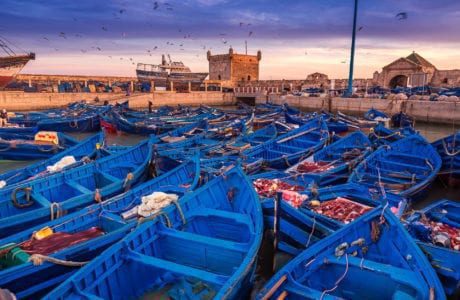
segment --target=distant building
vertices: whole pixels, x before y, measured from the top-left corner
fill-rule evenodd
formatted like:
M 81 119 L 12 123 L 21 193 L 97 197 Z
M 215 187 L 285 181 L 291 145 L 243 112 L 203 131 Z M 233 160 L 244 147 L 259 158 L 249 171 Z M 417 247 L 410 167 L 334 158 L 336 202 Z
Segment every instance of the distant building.
M 233 48 L 230 48 L 228 54 L 211 55 L 211 51 L 207 51 L 207 58 L 209 62 L 209 81 L 222 81 L 224 85 L 233 87 L 238 85 L 238 82 L 250 82 L 259 80 L 259 62 L 261 59 L 261 51 L 258 51 L 256 55 L 238 54 L 234 52 Z
M 427 60 L 415 52 L 406 57 L 402 57 L 383 67 L 381 72 L 374 72 L 373 77 L 373 83 L 387 88 L 404 87 L 408 86 L 413 87 L 426 85 L 435 86 L 446 86 L 444 87 L 460 85 L 460 70 L 439 70 Z

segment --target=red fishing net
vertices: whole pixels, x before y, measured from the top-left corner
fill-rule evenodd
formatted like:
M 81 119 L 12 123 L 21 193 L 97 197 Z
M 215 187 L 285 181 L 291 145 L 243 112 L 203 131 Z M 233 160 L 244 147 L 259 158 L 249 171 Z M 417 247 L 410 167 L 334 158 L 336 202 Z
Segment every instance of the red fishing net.
M 326 171 L 334 167 L 327 162 L 320 161 L 318 162 L 310 162 L 306 161 L 301 163 L 297 166 L 297 171 L 301 173 L 317 173 Z
M 261 178 L 256 180 L 252 183 L 255 189 L 259 196 L 266 197 L 274 197 L 277 193 L 285 190 L 292 191 L 303 191 L 304 187 L 298 185 L 294 185 L 283 181 L 279 179 L 265 179 Z
M 56 232 L 49 236 L 39 240 L 32 238 L 28 241 L 22 244 L 21 247 L 22 250 L 30 254 L 35 254 L 48 255 L 60 250 L 67 248 L 73 245 L 78 244 L 83 242 L 97 237 L 104 234 L 102 230 L 96 227 L 92 227 L 90 229 L 72 234 L 67 233 L 63 232 Z
M 432 237 L 435 237 L 436 235 L 443 234 L 449 237 L 450 241 L 450 248 L 451 248 L 455 250 L 460 250 L 460 229 L 441 222 L 436 222 L 431 220 L 427 218 L 421 218 L 420 221 L 422 223 L 426 226 L 430 227 L 432 231 Z
M 332 200 L 321 202 L 316 206 L 312 206 L 311 209 L 317 213 L 342 222 L 347 224 L 353 221 L 360 216 L 372 209 L 371 207 L 358 203 L 342 197 L 337 198 Z

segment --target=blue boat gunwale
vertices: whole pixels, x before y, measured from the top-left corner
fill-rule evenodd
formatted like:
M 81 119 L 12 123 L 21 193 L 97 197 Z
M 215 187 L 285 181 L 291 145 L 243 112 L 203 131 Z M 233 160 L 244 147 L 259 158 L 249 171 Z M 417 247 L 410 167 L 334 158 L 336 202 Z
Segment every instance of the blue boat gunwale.
M 204 191 L 220 185 L 219 181 L 227 178 L 233 174 L 244 180 L 250 194 L 245 193 L 246 197 L 254 201 L 246 207 L 252 207 L 252 211 L 255 217 L 250 219 L 254 226 L 250 241 L 251 244 L 245 253 L 245 256 L 238 268 L 233 270 L 232 274 L 220 288 L 216 297 L 223 298 L 229 297 L 231 293 L 238 292 L 233 289 L 242 278 L 248 275 L 254 268 L 258 250 L 261 244 L 263 227 L 262 209 L 257 195 L 243 171 L 238 167 L 234 167 L 223 174 L 214 178 L 205 185 L 197 189 L 191 193 L 186 194 L 178 200 L 186 218 L 189 212 L 192 216 L 197 212 L 197 208 L 188 207 L 187 202 L 197 197 Z M 162 216 L 157 216 L 141 224 L 137 229 L 126 236 L 114 245 L 106 250 L 89 264 L 83 268 L 79 270 L 62 284 L 61 287 L 71 282 L 75 282 L 72 286 L 77 288 L 76 281 L 82 280 L 87 269 L 91 266 L 98 266 L 103 264 L 107 258 L 112 256 L 122 248 L 127 248 L 130 241 L 135 239 L 138 234 L 148 229 L 158 223 L 163 224 Z M 162 210 L 162 215 L 166 215 L 175 223 L 182 224 L 181 214 L 175 205 L 169 205 Z M 45 299 L 50 299 L 48 295 Z M 85 293 L 81 291 L 78 293 Z
M 65 156 L 71 155 L 81 149 L 91 146 L 94 141 L 94 146 L 98 143 L 102 144 L 104 137 L 104 133 L 98 133 L 81 141 L 77 144 L 64 150 L 49 158 L 26 166 L 22 168 L 16 169 L 0 174 L 0 180 L 3 180 L 7 182 L 7 186 L 12 186 L 8 182 L 8 180 L 12 179 L 12 176 L 17 176 L 18 172 L 27 172 L 30 176 L 32 172 L 37 172 L 37 170 L 53 164 L 57 162 Z M 94 150 L 86 155 L 88 157 L 93 157 L 97 150 L 95 146 Z M 23 182 L 21 181 L 13 183 L 17 185 Z
M 397 194 L 410 199 L 414 198 L 414 194 L 418 193 L 431 184 L 436 177 L 440 170 L 442 162 L 440 156 L 431 144 L 418 134 L 413 134 L 397 141 L 391 144 L 382 146 L 368 156 L 367 159 L 360 163 L 353 171 L 349 178 L 348 182 L 353 182 L 360 183 L 359 179 L 361 176 L 359 173 L 366 169 L 369 161 L 378 160 L 392 154 L 391 151 L 397 151 L 397 153 L 403 152 L 401 147 L 409 143 L 412 145 L 419 144 L 430 152 L 426 154 L 431 154 L 431 157 L 424 159 L 429 161 L 428 166 L 432 169 L 430 173 L 424 177 L 421 181 L 407 189 Z M 419 166 L 412 165 L 413 169 Z M 411 155 L 415 158 L 417 156 Z
M 93 201 L 93 196 L 95 192 L 88 189 L 81 185 L 72 186 L 72 177 L 67 173 L 76 174 L 76 178 L 81 178 L 96 174 L 102 174 L 103 178 L 107 180 L 108 184 L 106 184 L 100 190 L 100 196 L 106 197 L 121 189 L 124 184 L 124 179 L 117 178 L 105 172 L 99 172 L 99 166 L 103 164 L 108 164 L 114 161 L 121 161 L 114 166 L 122 167 L 120 164 L 125 156 L 130 156 L 142 151 L 144 146 L 147 154 L 137 165 L 133 164 L 125 165 L 134 169 L 129 171 L 133 176 L 132 181 L 136 182 L 145 173 L 147 165 L 150 163 L 153 151 L 151 141 L 147 139 L 141 142 L 137 145 L 126 150 L 79 167 L 75 168 L 63 173 L 54 174 L 44 178 L 40 178 L 26 182 L 23 184 L 4 190 L 0 190 L 1 194 L 12 193 L 19 188 L 33 187 L 35 185 L 42 185 L 42 192 L 51 189 L 50 182 L 54 182 L 55 187 L 59 180 L 63 182 L 61 186 L 65 185 L 73 189 L 70 191 L 78 193 L 69 198 L 58 203 L 58 209 L 63 210 L 75 209 L 83 205 L 86 206 L 85 203 Z M 27 220 L 30 222 L 43 217 L 50 216 L 53 211 L 50 211 L 54 202 L 46 198 L 40 194 L 34 194 L 33 189 L 31 195 L 36 200 L 38 207 L 23 212 L 18 214 L 13 214 L 0 219 L 0 229 L 3 230 L 12 226 L 17 226 Z M 12 200 L 11 199 L 1 199 L 0 203 L 5 203 Z M 115 169 L 112 165 L 108 170 Z
M 336 141 L 326 146 L 294 165 L 288 168 L 285 172 L 292 173 L 301 173 L 297 171 L 297 167 L 303 163 L 303 162 L 310 161 L 316 162 L 321 160 L 321 156 L 326 154 L 331 149 L 336 149 L 337 146 L 348 143 L 349 139 L 354 138 L 355 140 L 359 138 L 364 150 L 359 157 L 353 158 L 352 160 L 343 162 L 339 165 L 333 165 L 333 168 L 328 170 L 313 174 L 318 174 L 324 176 L 333 175 L 339 173 L 344 170 L 354 166 L 361 161 L 366 157 L 372 152 L 371 147 L 371 143 L 365 134 L 360 131 L 355 131 Z M 356 145 L 355 143 L 350 146 Z
M 344 226 L 327 237 L 314 244 L 293 259 L 273 276 L 265 285 L 263 289 L 259 293 L 256 299 L 266 299 L 268 293 L 270 293 L 269 298 L 276 292 L 283 283 L 282 279 L 284 275 L 289 279 L 291 270 L 302 264 L 308 259 L 307 263 L 304 267 L 308 267 L 309 262 L 314 261 L 318 255 L 321 256 L 321 251 L 328 248 L 333 240 L 335 245 L 340 245 L 351 225 L 366 222 L 368 222 L 382 214 L 386 222 L 389 222 L 399 228 L 398 233 L 402 235 L 412 253 L 416 255 L 416 261 L 426 266 L 425 272 L 419 271 L 419 277 L 423 279 L 428 284 L 435 282 L 436 287 L 428 286 L 434 289 L 435 295 L 435 299 L 445 299 L 445 294 L 438 291 L 443 290 L 442 286 L 436 274 L 420 248 L 413 242 L 411 237 L 407 231 L 403 229 L 399 221 L 391 211 L 380 205 L 368 213 L 361 216 L 348 226 Z M 429 278 L 425 277 L 429 274 Z
M 200 173 L 200 166 L 197 156 L 182 163 L 170 170 L 128 191 L 106 200 L 98 204 L 94 204 L 58 219 L 31 228 L 0 240 L 0 245 L 4 245 L 12 243 L 17 244 L 29 240 L 33 233 L 46 227 L 53 228 L 53 231 L 60 231 L 64 232 L 73 231 L 91 226 L 94 222 L 99 223 L 108 220 L 112 221 L 109 227 L 113 227 L 115 221 L 120 226 L 102 235 L 86 241 L 73 245 L 50 254 L 49 256 L 61 259 L 68 259 L 73 255 L 77 255 L 83 250 L 94 249 L 104 244 L 115 242 L 121 239 L 134 228 L 140 219 L 137 218 L 124 220 L 117 218 L 113 218 L 112 214 L 114 209 L 119 209 L 118 204 L 125 204 L 126 200 L 130 201 L 132 197 L 140 203 L 140 198 L 156 191 L 173 192 L 181 195 L 195 188 L 199 181 Z M 10 282 L 16 280 L 20 280 L 25 271 L 29 277 L 31 273 L 46 269 L 51 263 L 45 262 L 40 265 L 34 265 L 31 261 L 0 271 L 0 282 Z M 187 170 L 191 167 L 192 171 L 193 169 L 190 186 L 186 187 L 177 187 L 174 185 L 160 185 L 165 181 L 170 182 L 169 178 L 175 174 L 179 174 L 183 169 Z M 25 291 L 21 291 L 17 296 L 28 296 L 24 293 L 33 293 L 28 289 Z M 46 281 L 45 285 L 50 283 Z

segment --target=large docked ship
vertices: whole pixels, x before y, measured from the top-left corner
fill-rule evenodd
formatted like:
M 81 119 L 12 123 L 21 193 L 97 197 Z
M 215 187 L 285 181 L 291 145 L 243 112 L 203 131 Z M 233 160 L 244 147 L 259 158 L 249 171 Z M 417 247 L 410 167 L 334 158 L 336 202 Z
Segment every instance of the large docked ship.
M 9 47 L 7 43 L 4 39 L 0 37 L 0 49 L 3 50 L 4 54 L 0 54 L 0 89 L 4 88 L 7 84 L 11 82 L 14 78 L 30 60 L 35 60 L 35 53 L 21 54 L 17 54 Z
M 166 61 L 165 55 L 162 55 L 162 61 L 160 65 L 158 65 L 139 63 L 137 65 L 136 72 L 137 76 L 140 81 L 154 81 L 155 86 L 165 86 L 171 81 L 175 83 L 184 84 L 190 82 L 193 84 L 200 84 L 207 77 L 208 73 L 199 73 L 191 72 L 189 67 L 185 66 L 183 62 L 173 62 L 168 54 L 169 61 Z

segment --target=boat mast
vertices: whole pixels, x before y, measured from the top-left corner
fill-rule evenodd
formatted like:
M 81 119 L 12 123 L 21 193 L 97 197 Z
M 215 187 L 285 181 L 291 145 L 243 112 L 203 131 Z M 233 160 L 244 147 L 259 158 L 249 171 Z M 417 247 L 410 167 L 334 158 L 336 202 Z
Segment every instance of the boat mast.
M 357 16 L 358 0 L 355 0 L 354 9 L 353 27 L 352 34 L 351 55 L 350 60 L 349 73 L 348 88 L 346 94 L 346 96 L 351 96 L 353 92 L 353 74 L 354 64 L 355 48 L 356 30 Z

